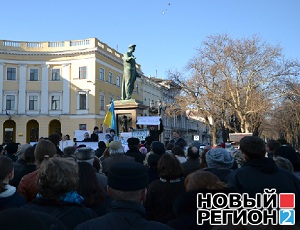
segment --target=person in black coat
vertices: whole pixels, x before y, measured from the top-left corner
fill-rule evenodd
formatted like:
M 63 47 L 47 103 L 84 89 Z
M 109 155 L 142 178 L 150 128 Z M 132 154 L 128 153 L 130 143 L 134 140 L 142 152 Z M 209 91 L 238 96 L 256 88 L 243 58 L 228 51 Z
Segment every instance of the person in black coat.
M 188 157 L 186 161 L 187 162 L 182 163 L 182 166 L 184 170 L 184 175 L 185 177 L 189 174 L 199 169 L 200 169 L 200 165 L 199 150 L 198 148 L 194 146 L 190 146 L 187 151 L 187 155 Z
M 17 160 L 14 164 L 14 178 L 10 181 L 10 185 L 15 186 L 13 187 L 18 187 L 19 182 L 21 181 L 22 177 L 36 170 L 35 160 L 34 153 L 35 147 L 31 146 L 30 146 L 26 148 L 24 154 L 20 155 L 20 159 Z
M 53 216 L 49 215 L 49 214 L 36 211 L 29 211 L 25 209 L 19 208 L 10 208 L 0 212 L 0 226 L 2 226 L 6 229 L 21 230 L 27 229 L 34 230 L 67 230 L 66 226 L 63 223 Z
M 180 146 L 183 150 L 184 148 L 187 144 L 185 140 L 181 137 L 180 136 L 180 131 L 178 130 L 174 130 L 173 133 L 173 139 L 171 139 L 169 143 L 174 144 L 174 146 Z
M 8 158 L 12 159 L 13 162 L 16 162 L 17 160 L 16 152 L 17 152 L 19 144 L 18 143 L 10 142 L 12 143 L 7 143 L 5 149 L 5 156 L 10 157 Z
M 98 135 L 100 132 L 98 127 L 96 126 L 95 125 L 93 133 L 91 135 L 91 141 L 94 142 L 98 142 L 98 137 L 99 139 Z
M 146 229 L 154 229 L 158 230 L 163 229 L 170 229 L 172 228 L 157 222 L 145 220 L 145 210 L 142 204 L 146 197 L 146 188 L 148 184 L 148 177 L 146 169 L 144 165 L 134 162 L 119 162 L 110 167 L 108 175 L 108 185 L 107 189 L 109 195 L 113 200 L 111 204 L 109 212 L 105 215 L 76 226 L 76 230 L 89 230 L 108 229 L 112 230 L 127 229 L 135 230 Z
M 157 221 L 162 223 L 166 223 L 171 220 L 175 217 L 173 210 L 173 204 L 175 200 L 180 193 L 184 191 L 184 185 L 183 170 L 181 165 L 178 159 L 172 154 L 163 154 L 160 159 L 158 163 L 158 172 L 160 179 L 152 182 L 148 187 L 147 195 L 146 200 L 144 204 L 147 214 L 147 219 Z
M 145 154 L 142 154 L 139 150 L 138 146 L 140 142 L 141 141 L 137 138 L 128 138 L 127 143 L 128 141 L 128 146 L 129 150 L 124 154 L 127 156 L 134 157 L 136 162 L 141 163 L 145 160 Z
M 205 194 L 211 194 L 222 193 L 227 194 L 235 191 L 231 189 L 228 189 L 225 183 L 221 181 L 217 176 L 209 172 L 198 170 L 186 176 L 185 183 L 185 192 L 181 194 L 175 201 L 173 207 L 175 213 L 177 217 L 167 223 L 170 226 L 176 230 L 187 229 L 191 230 L 202 229 L 210 229 L 211 227 L 209 221 L 204 221 L 203 225 L 197 225 L 197 218 L 198 202 L 197 195 L 198 193 Z
M 251 197 L 255 197 L 255 193 L 263 193 L 265 188 L 272 189 L 276 189 L 276 193 L 295 193 L 296 215 L 296 221 L 300 219 L 300 215 L 298 210 L 298 206 L 300 203 L 300 181 L 290 172 L 284 169 L 279 168 L 276 164 L 272 158 L 265 158 L 265 142 L 261 138 L 253 136 L 248 136 L 242 138 L 240 142 L 240 149 L 245 157 L 246 163 L 240 168 L 234 171 L 229 175 L 228 180 L 228 185 L 232 187 L 241 193 L 248 193 Z
M 98 143 L 98 147 L 95 151 L 95 155 L 99 158 L 102 156 L 107 147 L 106 146 L 106 145 L 104 141 L 99 141 Z
M 164 130 L 164 126 L 163 125 L 161 117 L 160 120 L 159 129 L 157 129 L 157 127 L 153 125 L 150 125 L 149 128 L 149 134 L 151 137 L 152 141 L 160 141 L 159 138 L 161 134 Z
M 16 192 L 16 188 L 8 184 L 9 180 L 10 180 L 14 177 L 13 161 L 9 158 L 5 156 L 1 156 L 3 157 L 0 157 L 0 211 L 9 208 L 19 207 L 25 204 L 26 202 L 24 198 L 18 193 Z

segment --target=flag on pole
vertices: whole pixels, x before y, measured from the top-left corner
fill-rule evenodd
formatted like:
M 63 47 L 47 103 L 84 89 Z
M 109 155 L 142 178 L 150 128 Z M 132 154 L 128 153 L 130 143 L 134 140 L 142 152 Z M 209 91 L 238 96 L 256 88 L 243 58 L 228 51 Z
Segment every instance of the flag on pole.
M 112 100 L 110 107 L 108 111 L 105 116 L 103 124 L 105 124 L 110 128 L 115 130 L 115 132 L 117 132 L 116 119 L 114 109 L 114 100 Z

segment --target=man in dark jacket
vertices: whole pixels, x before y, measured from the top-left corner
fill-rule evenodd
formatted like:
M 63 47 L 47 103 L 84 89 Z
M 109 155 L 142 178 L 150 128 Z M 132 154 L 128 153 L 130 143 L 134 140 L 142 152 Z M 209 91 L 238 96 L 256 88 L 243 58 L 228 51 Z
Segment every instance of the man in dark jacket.
M 182 163 L 182 164 L 184 171 L 184 175 L 186 176 L 191 173 L 199 169 L 200 169 L 199 148 L 198 150 L 198 148 L 194 146 L 190 146 L 187 151 L 187 155 L 188 157 L 186 162 Z
M 234 171 L 229 175 L 228 180 L 228 184 L 239 192 L 242 193 L 248 193 L 251 197 L 255 197 L 255 193 L 263 193 L 265 189 L 276 189 L 276 193 L 295 193 L 296 215 L 296 220 L 299 219 L 299 214 L 297 211 L 297 204 L 300 204 L 300 182 L 293 174 L 286 170 L 279 168 L 276 164 L 272 158 L 265 158 L 265 143 L 261 138 L 253 136 L 247 136 L 242 138 L 240 142 L 240 149 L 244 155 L 246 162 L 242 167 Z
M 18 145 L 20 144 L 12 142 L 11 143 L 7 143 L 6 147 L 5 148 L 5 152 L 6 152 L 5 156 L 9 157 L 14 163 L 15 161 L 16 163 L 17 159 L 16 153 L 18 149 Z
M 164 131 L 164 127 L 162 121 L 162 120 L 160 117 L 160 122 L 159 129 L 157 129 L 154 125 L 150 125 L 149 130 L 150 130 L 149 133 L 151 137 L 152 141 L 161 141 L 159 140 L 160 134 Z
M 138 148 L 140 141 L 138 138 L 130 138 L 126 141 L 128 142 L 128 146 L 129 150 L 124 154 L 127 156 L 134 157 L 136 162 L 141 163 L 145 160 L 145 155 L 140 152 Z
M 18 160 L 15 162 L 14 163 L 14 178 L 10 181 L 10 185 L 15 186 L 13 187 L 18 187 L 19 182 L 21 181 L 22 177 L 36 170 L 35 160 L 34 153 L 35 147 L 34 147 L 30 145 L 26 144 L 21 146 L 20 145 L 18 152 L 20 153 L 19 156 Z
M 170 143 L 173 144 L 175 145 L 173 146 L 180 146 L 183 150 L 184 148 L 187 144 L 185 140 L 181 137 L 180 136 L 180 131 L 178 130 L 174 130 L 173 133 L 173 139 L 170 140 Z
M 111 166 L 108 176 L 108 188 L 107 188 L 109 196 L 113 199 L 109 212 L 103 216 L 86 222 L 77 226 L 75 230 L 112 229 L 110 230 L 119 229 L 130 229 L 134 230 L 145 229 L 172 229 L 169 227 L 160 223 L 152 221 L 147 221 L 145 218 L 145 210 L 142 204 L 146 197 L 146 188 L 148 184 L 148 175 L 145 167 L 141 164 L 134 162 L 120 162 Z

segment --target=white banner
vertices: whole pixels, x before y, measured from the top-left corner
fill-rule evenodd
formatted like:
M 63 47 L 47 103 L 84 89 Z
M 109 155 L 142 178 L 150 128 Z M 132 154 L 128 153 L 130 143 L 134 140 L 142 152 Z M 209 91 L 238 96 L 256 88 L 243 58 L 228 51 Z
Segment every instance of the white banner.
M 160 123 L 160 118 L 162 117 L 156 116 L 137 116 L 137 120 L 136 124 L 141 125 L 159 125 Z
M 140 139 L 140 141 L 146 140 L 145 139 L 148 135 L 149 137 L 149 130 L 147 129 L 134 129 L 132 133 L 132 137 L 134 137 Z
M 76 141 L 83 141 L 84 139 L 84 135 L 86 132 L 89 133 L 89 137 L 90 135 L 90 130 L 75 130 L 74 134 L 74 138 L 76 138 Z
M 74 146 L 74 144 L 73 140 L 64 140 L 59 142 L 59 146 L 60 150 L 62 150 L 63 151 L 65 147 L 72 146 Z

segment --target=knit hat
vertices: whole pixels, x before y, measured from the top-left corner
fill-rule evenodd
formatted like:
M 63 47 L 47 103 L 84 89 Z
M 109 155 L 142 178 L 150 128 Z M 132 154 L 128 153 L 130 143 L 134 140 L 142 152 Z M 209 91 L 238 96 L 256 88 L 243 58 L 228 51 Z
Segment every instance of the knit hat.
M 120 162 L 112 165 L 109 170 L 107 180 L 107 184 L 113 189 L 123 191 L 135 191 L 143 189 L 147 187 L 149 182 L 148 174 L 147 172 L 147 168 L 143 165 L 139 163 L 133 162 Z
M 94 159 L 95 155 L 95 151 L 92 148 L 88 147 L 80 147 L 82 148 L 77 148 L 75 152 L 75 156 L 77 160 L 82 161 L 87 161 L 93 159 Z
M 222 148 L 216 148 L 209 150 L 206 154 L 206 160 L 208 168 L 230 168 L 233 166 L 234 160 L 232 156 L 231 156 L 229 152 Z
M 152 141 L 151 147 L 152 151 L 157 154 L 160 155 L 166 154 L 165 153 L 165 151 L 164 144 L 158 141 L 154 141 L 153 143 Z

